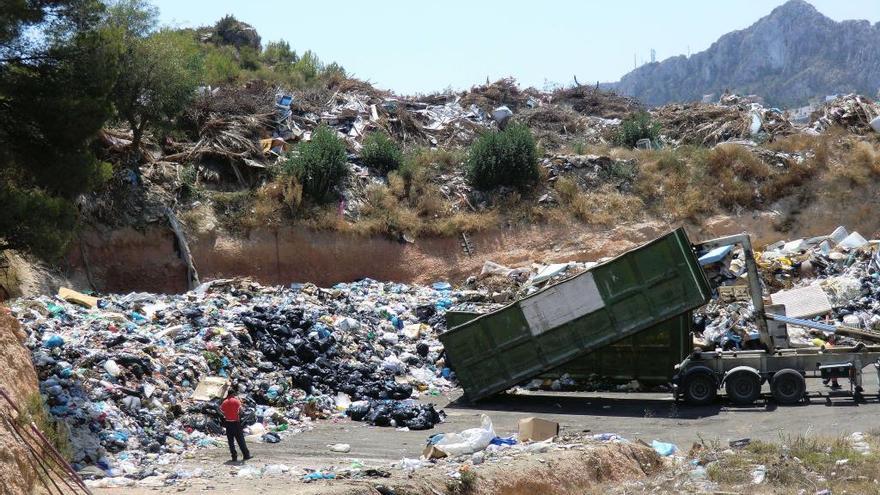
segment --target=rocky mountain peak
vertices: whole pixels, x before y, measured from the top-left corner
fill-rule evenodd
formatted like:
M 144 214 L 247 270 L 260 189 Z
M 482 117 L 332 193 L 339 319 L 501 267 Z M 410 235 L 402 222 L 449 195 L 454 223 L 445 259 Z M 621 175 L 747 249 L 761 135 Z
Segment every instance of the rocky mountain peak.
M 760 95 L 770 104 L 778 106 L 798 106 L 829 94 L 856 92 L 874 96 L 880 87 L 880 24 L 873 26 L 868 22 L 837 22 L 825 16 L 806 0 L 789 0 L 747 28 L 723 35 L 706 50 L 688 57 L 678 56 L 637 68 L 610 86 L 623 94 L 636 97 L 651 105 L 658 105 L 676 101 L 698 101 L 705 95 L 719 95 L 727 90 L 739 93 Z

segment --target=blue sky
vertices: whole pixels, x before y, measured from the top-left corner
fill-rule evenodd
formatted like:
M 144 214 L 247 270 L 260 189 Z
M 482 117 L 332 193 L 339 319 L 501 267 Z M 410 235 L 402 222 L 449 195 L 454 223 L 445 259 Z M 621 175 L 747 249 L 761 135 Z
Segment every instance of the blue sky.
M 720 36 L 732 30 L 744 29 L 784 1 L 780 0 L 740 0 L 723 2 L 698 0 L 641 1 L 637 0 L 530 1 L 518 0 L 451 0 L 428 2 L 397 0 L 340 1 L 226 0 L 154 0 L 164 24 L 185 27 L 212 24 L 227 12 L 256 27 L 264 41 L 285 39 L 300 53 L 310 48 L 324 61 L 337 61 L 357 77 L 402 94 L 440 90 L 449 87 L 461 89 L 511 75 L 524 86 L 544 87 L 546 82 L 568 84 L 575 74 L 580 82 L 614 81 L 633 68 L 634 53 L 639 64 L 650 59 L 650 50 L 655 48 L 658 61 L 672 56 L 705 50 Z M 880 21 L 880 0 L 809 0 L 819 11 L 835 20 L 866 19 L 874 23 Z

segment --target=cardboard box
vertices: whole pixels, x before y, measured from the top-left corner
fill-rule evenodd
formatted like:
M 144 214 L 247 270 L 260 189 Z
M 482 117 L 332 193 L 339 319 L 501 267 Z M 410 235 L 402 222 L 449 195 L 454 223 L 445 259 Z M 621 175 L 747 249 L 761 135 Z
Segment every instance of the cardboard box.
M 529 417 L 519 421 L 518 439 L 520 442 L 531 441 L 543 441 L 557 436 L 559 432 L 559 424 L 555 422 L 533 417 Z
M 198 384 L 192 396 L 192 400 L 203 401 L 208 401 L 217 398 L 225 398 L 227 392 L 229 387 L 229 382 L 227 378 L 210 376 L 202 379 Z
M 422 452 L 422 456 L 426 459 L 433 459 L 444 458 L 448 456 L 444 451 L 437 447 L 432 445 L 428 445 Z
M 88 308 L 95 308 L 98 303 L 98 298 L 92 297 L 64 287 L 61 287 L 58 292 L 57 296 L 68 302 Z

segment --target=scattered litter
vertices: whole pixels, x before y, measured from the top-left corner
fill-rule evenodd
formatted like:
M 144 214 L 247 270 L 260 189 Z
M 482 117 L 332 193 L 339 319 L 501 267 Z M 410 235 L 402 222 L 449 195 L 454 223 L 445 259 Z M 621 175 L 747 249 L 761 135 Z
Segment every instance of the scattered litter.
M 671 443 L 667 443 L 656 440 L 651 442 L 651 447 L 660 455 L 665 457 L 673 454 L 678 451 L 677 446 Z

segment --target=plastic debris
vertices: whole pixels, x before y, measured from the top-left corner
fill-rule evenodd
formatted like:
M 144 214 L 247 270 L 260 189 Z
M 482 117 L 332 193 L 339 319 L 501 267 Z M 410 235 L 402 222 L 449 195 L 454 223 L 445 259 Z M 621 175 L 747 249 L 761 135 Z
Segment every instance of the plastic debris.
M 450 456 L 456 456 L 466 454 L 470 454 L 485 449 L 492 441 L 496 437 L 491 420 L 487 415 L 483 414 L 481 417 L 481 427 L 477 428 L 468 429 L 458 433 L 445 433 L 434 436 L 431 443 L 439 448 Z
M 665 457 L 674 454 L 678 450 L 677 446 L 671 443 L 667 443 L 655 440 L 651 444 L 652 448 L 660 455 Z
M 130 294 L 102 296 L 99 306 L 90 308 L 49 297 L 15 300 L 10 310 L 22 324 L 51 414 L 69 428 L 74 468 L 81 469 L 93 465 L 134 478 L 148 477 L 156 466 L 168 466 L 186 451 L 226 444 L 218 405 L 227 384 L 235 387 L 244 405 L 243 422 L 252 441 L 280 442 L 284 433 L 308 429 L 311 421 L 343 414 L 371 425 L 426 430 L 443 421 L 444 414 L 431 405 L 413 400 L 420 387 L 435 394 L 454 387 L 436 334 L 445 329 L 445 310 L 462 296 L 446 282 L 434 288 L 365 280 L 324 289 L 305 283 L 288 287 L 266 287 L 244 280 L 211 281 L 183 295 Z

